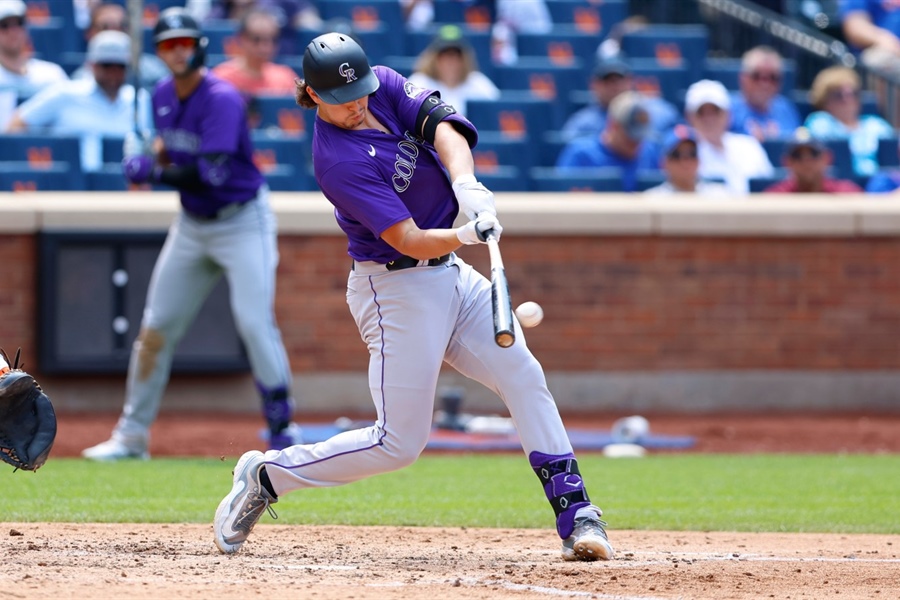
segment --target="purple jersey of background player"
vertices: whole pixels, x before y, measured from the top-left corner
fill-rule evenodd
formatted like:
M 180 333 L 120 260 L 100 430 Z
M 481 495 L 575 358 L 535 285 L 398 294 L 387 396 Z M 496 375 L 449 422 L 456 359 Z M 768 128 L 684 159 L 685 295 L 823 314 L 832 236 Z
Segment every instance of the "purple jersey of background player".
M 443 229 L 452 227 L 458 213 L 458 204 L 447 176 L 432 145 L 412 135 L 420 107 L 427 98 L 437 93 L 411 84 L 401 75 L 388 67 L 376 66 L 372 68 L 380 82 L 380 88 L 369 97 L 368 109 L 392 134 L 372 129 L 346 130 L 316 118 L 312 146 L 313 162 L 317 181 L 324 194 L 334 206 L 337 222 L 348 237 L 348 254 L 356 260 L 386 263 L 401 257 L 401 253 L 379 238 L 381 233 L 393 225 L 411 217 L 420 229 Z M 476 140 L 478 136 L 474 125 L 457 113 L 447 119 L 471 130 Z
M 153 92 L 153 111 L 155 127 L 165 146 L 167 155 L 173 164 L 181 166 L 196 164 L 202 155 L 228 154 L 228 162 L 224 180 L 220 182 L 205 181 L 206 185 L 200 190 L 180 190 L 181 203 L 188 212 L 201 215 L 212 215 L 228 204 L 246 202 L 254 197 L 265 180 L 251 158 L 253 152 L 247 123 L 245 103 L 235 88 L 229 83 L 207 73 L 195 91 L 183 103 L 177 98 L 171 76 L 160 82 Z

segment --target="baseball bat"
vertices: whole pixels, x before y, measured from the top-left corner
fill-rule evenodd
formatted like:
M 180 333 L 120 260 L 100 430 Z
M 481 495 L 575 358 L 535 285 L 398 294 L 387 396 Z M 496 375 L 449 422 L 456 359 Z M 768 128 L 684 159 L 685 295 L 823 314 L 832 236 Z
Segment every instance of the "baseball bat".
M 492 229 L 485 232 L 490 257 L 494 338 L 497 345 L 504 348 L 512 346 L 515 341 L 515 331 L 513 321 L 513 314 L 510 293 L 498 241 Z
M 140 73 L 140 60 L 143 50 L 143 18 L 144 4 L 143 0 L 127 0 L 127 11 L 129 26 L 129 35 L 131 39 L 131 77 L 134 89 L 133 120 L 134 132 L 141 133 L 139 109 Z

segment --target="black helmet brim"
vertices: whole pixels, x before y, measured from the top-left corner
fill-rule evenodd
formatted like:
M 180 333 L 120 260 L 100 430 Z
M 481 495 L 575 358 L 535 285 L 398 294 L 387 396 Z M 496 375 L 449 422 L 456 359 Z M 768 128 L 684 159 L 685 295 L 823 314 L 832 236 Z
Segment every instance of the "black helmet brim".
M 313 87 L 313 89 L 320 98 L 327 104 L 336 105 L 348 103 L 373 93 L 379 89 L 380 82 L 372 69 L 366 75 L 350 84 L 342 85 L 336 88 L 321 90 Z
M 158 43 L 169 39 L 186 38 L 199 39 L 201 36 L 201 32 L 196 29 L 184 28 L 182 29 L 170 29 L 162 32 L 155 36 L 154 37 L 154 43 Z

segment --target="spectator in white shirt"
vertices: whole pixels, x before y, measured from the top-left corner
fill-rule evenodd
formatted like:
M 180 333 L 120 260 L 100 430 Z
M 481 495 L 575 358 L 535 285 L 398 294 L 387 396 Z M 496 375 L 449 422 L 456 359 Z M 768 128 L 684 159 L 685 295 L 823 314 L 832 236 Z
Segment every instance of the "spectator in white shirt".
M 749 135 L 729 132 L 731 102 L 728 91 L 721 82 L 705 79 L 693 84 L 688 88 L 685 99 L 685 115 L 688 122 L 695 130 L 698 139 L 699 174 L 702 178 L 723 180 L 732 192 L 740 194 L 749 193 L 749 178 L 772 177 L 774 168 L 765 150 L 758 140 Z
M 59 64 L 33 58 L 29 36 L 26 30 L 26 4 L 21 0 L 0 0 L 0 132 L 5 129 L 18 103 L 51 84 L 69 79 L 67 75 Z
M 493 100 L 500 97 L 500 92 L 496 85 L 485 75 L 478 70 L 478 63 L 473 49 L 465 39 L 461 29 L 454 25 L 445 25 L 440 28 L 434 40 L 419 56 L 409 81 L 418 87 L 440 91 L 442 100 L 456 109 L 460 114 L 466 115 L 467 100 Z
M 661 184 L 645 191 L 646 194 L 671 196 L 678 194 L 694 194 L 725 199 L 731 197 L 730 192 L 724 184 L 704 181 L 698 177 L 699 166 L 698 153 L 698 144 L 696 134 L 687 126 L 679 124 L 666 136 L 661 145 L 661 165 L 667 179 Z

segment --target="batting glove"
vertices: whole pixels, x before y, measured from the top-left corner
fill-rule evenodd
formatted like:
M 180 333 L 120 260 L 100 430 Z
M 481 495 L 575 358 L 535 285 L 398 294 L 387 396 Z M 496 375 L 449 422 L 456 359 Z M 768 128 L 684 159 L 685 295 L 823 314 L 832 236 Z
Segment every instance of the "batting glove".
M 497 212 L 495 206 L 493 193 L 489 190 L 481 183 L 477 181 L 474 175 L 461 175 L 456 178 L 452 184 L 452 188 L 459 204 L 460 208 L 469 219 L 475 219 L 479 214 L 486 213 L 496 216 Z
M 142 184 L 152 180 L 158 180 L 158 172 L 161 168 L 156 164 L 154 158 L 146 155 L 138 155 L 125 158 L 122 162 L 124 176 L 131 182 L 137 184 Z
M 484 213 L 461 227 L 457 231 L 457 236 L 461 243 L 468 245 L 472 245 L 482 243 L 486 243 L 485 233 L 491 229 L 498 241 L 503 229 L 495 215 L 488 213 Z

